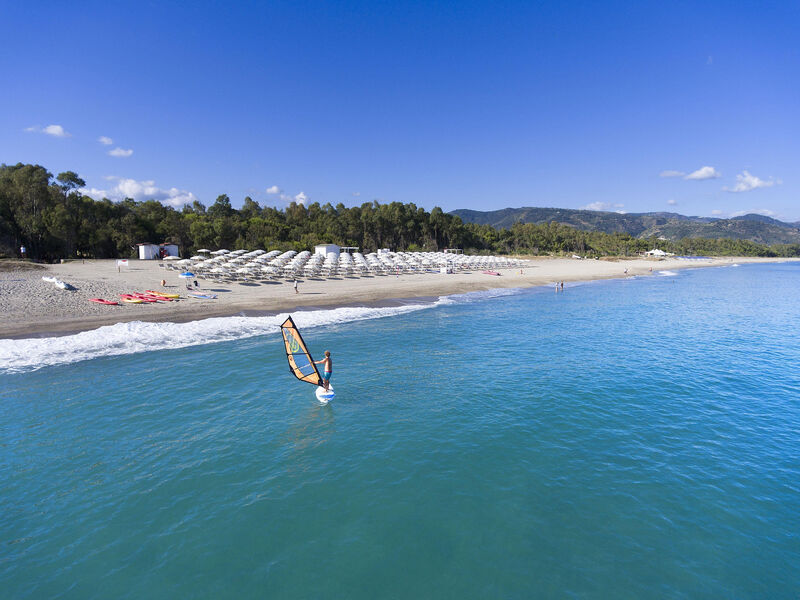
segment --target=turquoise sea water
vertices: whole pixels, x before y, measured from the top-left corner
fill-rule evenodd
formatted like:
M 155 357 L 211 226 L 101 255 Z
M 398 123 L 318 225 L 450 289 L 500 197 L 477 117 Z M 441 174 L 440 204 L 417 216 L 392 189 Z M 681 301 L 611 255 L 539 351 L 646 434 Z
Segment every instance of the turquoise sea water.
M 277 326 L 282 317 L 220 319 L 194 325 L 127 325 L 58 340 L 0 341 L 0 597 L 22 598 L 798 598 L 800 589 L 800 263 L 680 271 L 651 277 L 570 285 L 562 295 L 543 288 L 457 296 L 428 305 L 293 314 L 315 354 L 333 351 L 337 399 L 323 407 L 315 400 L 312 388 L 289 375 Z

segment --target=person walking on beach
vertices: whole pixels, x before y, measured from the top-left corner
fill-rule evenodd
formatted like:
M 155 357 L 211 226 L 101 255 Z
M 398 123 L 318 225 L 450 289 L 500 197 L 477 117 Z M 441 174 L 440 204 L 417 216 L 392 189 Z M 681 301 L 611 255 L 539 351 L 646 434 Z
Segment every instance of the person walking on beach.
M 315 364 L 323 363 L 323 373 L 322 378 L 325 391 L 328 391 L 330 383 L 332 372 L 332 360 L 330 351 L 326 350 L 325 353 L 325 358 L 315 362 Z
M 297 295 L 299 293 L 298 288 L 298 281 L 296 278 L 294 281 L 294 290 Z

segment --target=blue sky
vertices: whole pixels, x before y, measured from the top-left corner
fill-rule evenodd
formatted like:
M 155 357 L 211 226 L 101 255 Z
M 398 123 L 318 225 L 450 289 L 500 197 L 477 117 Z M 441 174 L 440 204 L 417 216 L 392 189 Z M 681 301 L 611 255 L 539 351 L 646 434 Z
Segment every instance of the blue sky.
M 263 205 L 284 206 L 291 198 L 351 205 L 373 200 L 411 202 L 426 208 L 487 210 L 523 206 L 585 207 L 629 212 L 668 211 L 707 216 L 760 212 L 791 221 L 800 220 L 800 43 L 800 3 L 423 2 L 105 3 L 7 3 L 3 6 L 2 81 L 0 92 L 0 163 L 41 163 L 54 174 L 67 169 L 79 172 L 93 195 L 158 199 L 176 205 L 195 198 L 208 205 L 225 192 L 238 207 L 247 194 Z

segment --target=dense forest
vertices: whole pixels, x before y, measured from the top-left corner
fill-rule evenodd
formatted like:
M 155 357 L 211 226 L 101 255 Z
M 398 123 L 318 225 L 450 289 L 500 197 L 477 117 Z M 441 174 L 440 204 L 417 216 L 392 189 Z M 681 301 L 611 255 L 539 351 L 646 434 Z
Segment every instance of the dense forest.
M 503 229 L 466 222 L 435 207 L 429 212 L 410 203 L 367 203 L 353 207 L 291 203 L 284 209 L 262 206 L 247 196 L 239 210 L 233 208 L 229 196 L 222 194 L 208 207 L 197 201 L 178 210 L 154 200 L 113 202 L 107 199 L 96 200 L 81 193 L 86 183 L 71 170 L 54 176 L 39 164 L 0 165 L 0 256 L 18 256 L 18 247 L 25 245 L 28 258 L 50 262 L 61 258 L 114 258 L 135 257 L 137 242 L 176 243 L 184 257 L 201 248 L 306 250 L 321 242 L 358 247 L 367 252 L 386 247 L 396 251 L 437 250 L 449 247 L 462 248 L 467 253 L 518 254 L 579 254 L 585 256 L 631 255 L 656 247 L 679 254 L 747 255 L 752 256 L 800 256 L 800 244 L 762 245 L 744 240 L 687 238 L 674 241 L 635 238 L 625 233 L 588 232 L 555 222 L 543 224 L 519 223 Z

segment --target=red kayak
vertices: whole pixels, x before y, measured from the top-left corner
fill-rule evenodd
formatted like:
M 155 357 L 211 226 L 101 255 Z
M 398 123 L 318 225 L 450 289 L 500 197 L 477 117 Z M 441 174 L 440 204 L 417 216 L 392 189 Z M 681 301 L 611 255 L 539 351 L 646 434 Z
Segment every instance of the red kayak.
M 138 292 L 131 294 L 135 297 L 147 302 L 158 302 L 166 300 L 156 296 L 155 296 Z
M 88 301 L 101 304 L 108 305 L 119 305 L 119 303 L 114 301 L 111 301 L 100 298 L 92 298 Z
M 120 294 L 120 297 L 123 301 L 136 300 L 141 302 L 154 303 L 158 301 L 153 298 L 148 298 L 140 295 L 130 294 Z

